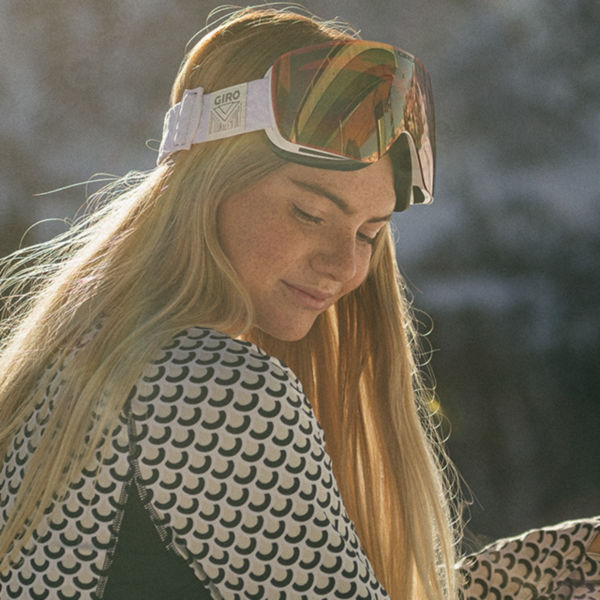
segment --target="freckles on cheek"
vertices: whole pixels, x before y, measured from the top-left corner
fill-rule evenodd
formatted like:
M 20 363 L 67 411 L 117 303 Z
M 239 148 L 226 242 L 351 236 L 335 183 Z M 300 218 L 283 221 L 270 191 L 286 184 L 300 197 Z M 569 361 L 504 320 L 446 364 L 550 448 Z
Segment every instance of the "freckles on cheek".
M 254 235 L 244 246 L 238 256 L 237 270 L 242 279 L 256 287 L 281 276 L 287 267 L 289 257 L 285 247 L 286 240 L 284 236 L 276 235 L 271 231 L 261 235 Z
M 350 290 L 351 291 L 359 287 L 367 278 L 371 271 L 373 267 L 373 263 L 370 259 L 369 261 L 365 263 L 364 267 L 360 269 L 355 278 L 352 280 Z
M 253 244 L 249 251 L 249 255 L 256 261 L 267 264 L 271 263 L 275 258 L 280 247 L 276 240 L 268 239 L 255 239 Z
M 277 224 L 255 237 L 253 251 L 255 255 L 266 261 L 276 261 L 279 263 L 283 261 L 291 254 L 293 249 L 298 247 L 297 241 L 294 240 L 293 234 L 280 224 Z

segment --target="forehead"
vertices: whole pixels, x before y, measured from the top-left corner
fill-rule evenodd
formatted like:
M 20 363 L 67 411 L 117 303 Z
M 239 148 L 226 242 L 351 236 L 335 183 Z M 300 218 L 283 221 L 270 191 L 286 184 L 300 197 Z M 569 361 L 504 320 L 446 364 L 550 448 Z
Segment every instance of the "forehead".
M 324 196 L 334 200 L 335 204 L 348 206 L 348 213 L 374 213 L 369 216 L 383 216 L 392 212 L 396 202 L 393 171 L 390 159 L 386 156 L 380 160 L 364 168 L 352 171 L 346 171 L 317 168 L 291 163 L 287 164 L 273 174 L 273 183 L 299 190 L 305 193 Z

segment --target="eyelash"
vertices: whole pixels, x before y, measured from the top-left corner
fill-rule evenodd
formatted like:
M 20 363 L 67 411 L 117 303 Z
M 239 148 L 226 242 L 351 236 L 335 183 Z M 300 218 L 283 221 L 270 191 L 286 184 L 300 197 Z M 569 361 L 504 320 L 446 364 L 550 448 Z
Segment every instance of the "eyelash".
M 293 204 L 293 208 L 295 215 L 301 219 L 301 220 L 315 224 L 319 224 L 322 223 L 323 219 L 319 217 L 310 214 L 302 210 L 297 206 Z
M 314 224 L 319 224 L 323 222 L 322 218 L 312 215 L 304 211 L 297 206 L 293 204 L 293 209 L 296 216 L 302 220 L 309 223 Z M 376 236 L 372 238 L 362 233 L 358 232 L 358 236 L 359 240 L 369 245 L 373 246 L 376 240 Z

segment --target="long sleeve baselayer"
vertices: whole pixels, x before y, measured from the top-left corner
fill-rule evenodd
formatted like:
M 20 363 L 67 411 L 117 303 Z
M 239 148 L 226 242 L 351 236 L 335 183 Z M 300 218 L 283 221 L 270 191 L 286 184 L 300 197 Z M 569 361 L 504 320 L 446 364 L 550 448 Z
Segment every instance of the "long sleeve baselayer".
M 192 328 L 176 336 L 144 369 L 126 403 L 97 472 L 92 467 L 71 485 L 65 499 L 53 503 L 11 570 L 0 575 L 0 599 L 158 600 L 344 598 L 378 600 L 388 598 L 365 555 L 343 505 L 325 449 L 322 431 L 296 377 L 288 368 L 253 345 L 205 328 Z M 459 562 L 460 599 L 565 600 L 600 600 L 600 557 L 586 550 L 600 530 L 600 519 L 588 519 L 535 531 L 507 540 L 502 540 Z M 0 472 L 0 527 L 6 522 L 32 453 L 36 447 L 63 381 L 61 370 L 57 369 L 42 401 L 13 440 Z
M 7 575 L 0 575 L 0 598 L 92 598 L 119 597 L 120 591 L 111 586 L 111 567 L 118 552 L 121 528 L 135 493 L 165 549 L 185 564 L 213 598 L 387 598 L 363 552 L 340 497 L 325 448 L 322 431 L 296 377 L 286 367 L 251 344 L 238 341 L 209 329 L 192 328 L 177 336 L 146 368 L 133 388 L 97 475 L 88 470 L 73 484 L 66 498 L 52 506 L 16 565 Z M 52 403 L 52 390 L 15 438 L 0 479 L 0 525 L 11 509 L 11 502 Z M 127 597 L 135 598 L 136 589 L 130 589 Z

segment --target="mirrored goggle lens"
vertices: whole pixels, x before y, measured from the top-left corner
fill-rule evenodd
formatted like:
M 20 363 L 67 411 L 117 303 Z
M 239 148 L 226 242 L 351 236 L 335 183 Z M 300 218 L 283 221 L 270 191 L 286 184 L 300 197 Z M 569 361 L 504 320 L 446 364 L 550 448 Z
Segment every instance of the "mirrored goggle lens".
M 434 141 L 432 94 L 428 75 L 422 65 L 411 56 L 389 45 L 356 41 L 323 44 L 287 53 L 278 58 L 273 67 L 273 104 L 277 126 L 282 137 L 290 142 L 318 150 L 324 150 L 355 161 L 372 162 L 380 158 L 392 145 L 403 131 L 409 133 L 414 143 L 419 164 L 420 183 L 430 195 L 433 191 Z

